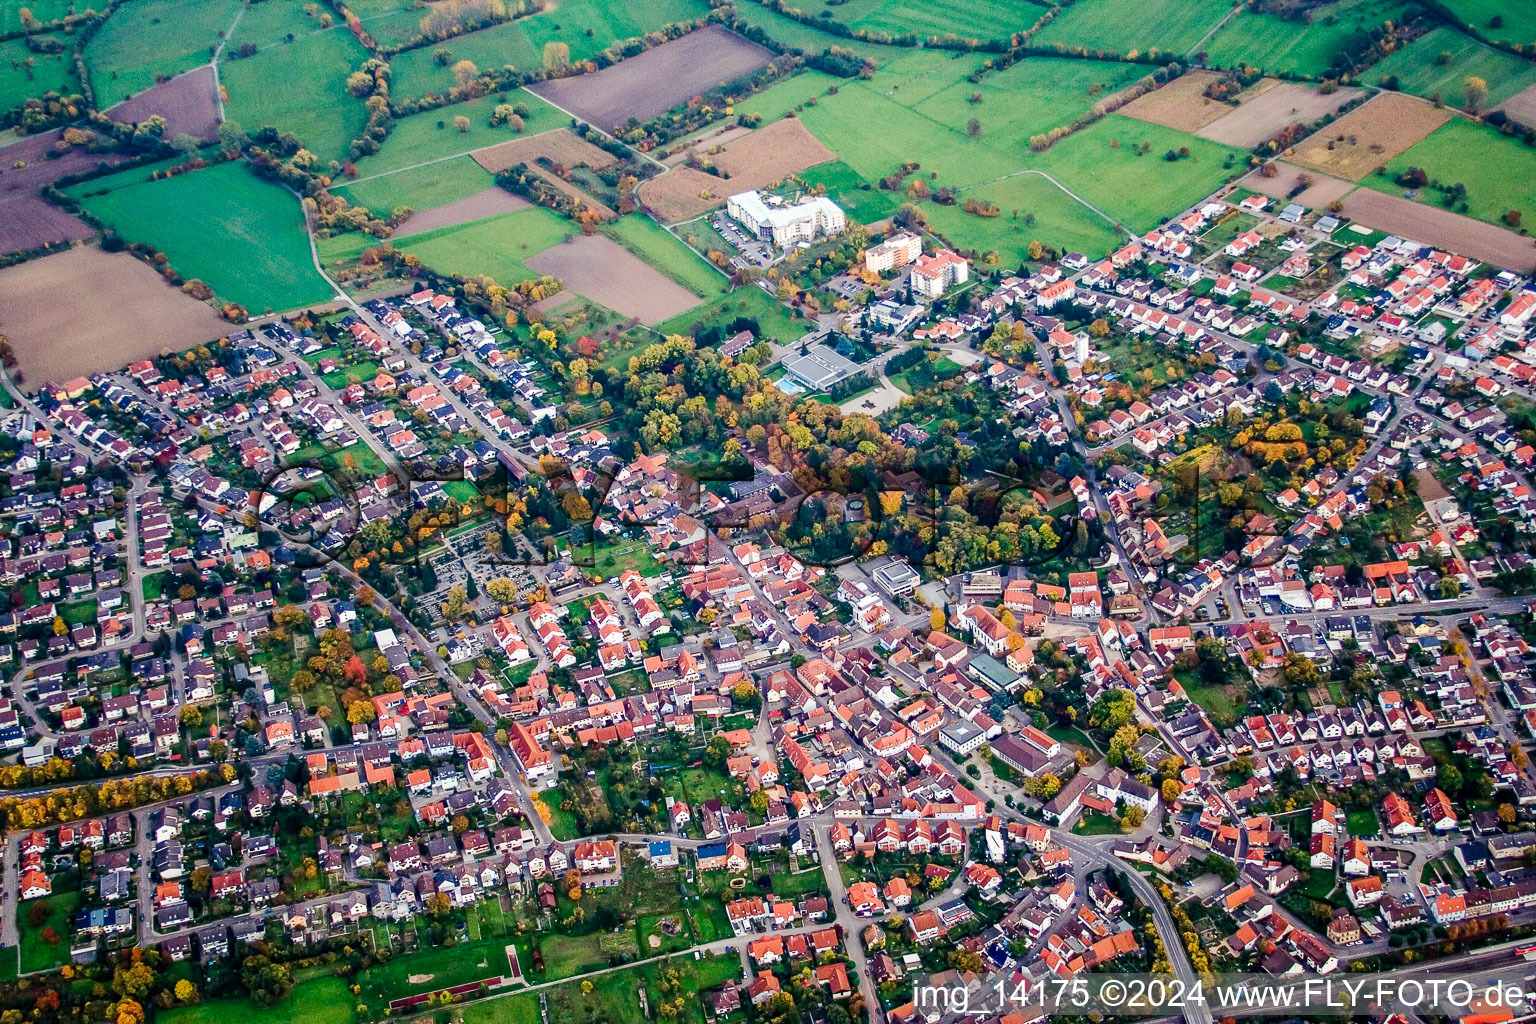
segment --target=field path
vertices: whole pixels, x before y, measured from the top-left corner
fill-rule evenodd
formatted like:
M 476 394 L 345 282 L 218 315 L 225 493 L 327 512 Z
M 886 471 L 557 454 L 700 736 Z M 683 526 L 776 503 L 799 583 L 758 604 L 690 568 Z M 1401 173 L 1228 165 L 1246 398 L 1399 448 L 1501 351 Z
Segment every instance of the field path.
M 572 112 L 562 107 L 551 99 L 538 93 L 533 93 L 542 100 L 576 122 L 587 124 L 590 130 L 609 138 L 615 138 L 614 136 Z M 631 152 L 665 171 L 670 170 L 669 166 L 656 159 L 649 154 L 633 147 L 628 147 Z
M 242 5 L 228 29 L 222 34 L 218 45 L 208 64 L 213 69 L 214 81 L 214 92 L 218 108 L 218 119 L 221 124 L 225 121 L 225 110 L 222 96 L 223 92 L 219 77 L 218 62 L 224 48 L 240 22 L 247 7 Z
M 470 150 L 432 158 L 410 165 L 342 181 L 334 187 L 339 187 L 381 178 L 400 173 L 413 170 L 465 156 L 473 156 L 473 154 L 492 146 L 478 146 Z M 568 130 L 564 126 L 531 135 L 517 137 L 514 141 L 518 141 L 536 138 L 549 133 Z M 500 145 L 500 143 L 494 143 L 490 145 Z
M 1074 192 L 1048 173 L 1037 169 L 1030 168 L 1021 170 L 961 188 L 958 192 L 965 192 L 982 186 L 1022 175 L 1036 175 L 1045 179 L 1065 194 L 1106 221 L 1117 231 L 1126 234 L 1132 241 L 1137 238 L 1136 234 L 1125 228 L 1119 221 Z
M 1199 52 L 1201 47 L 1231 21 L 1246 6 L 1232 6 L 1221 19 L 1186 52 L 1186 56 Z

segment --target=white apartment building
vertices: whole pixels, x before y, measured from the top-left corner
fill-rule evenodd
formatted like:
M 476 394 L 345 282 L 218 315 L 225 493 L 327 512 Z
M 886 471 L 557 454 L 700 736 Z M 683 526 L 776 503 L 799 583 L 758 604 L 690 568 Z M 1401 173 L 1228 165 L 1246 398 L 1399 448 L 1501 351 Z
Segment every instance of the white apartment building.
M 727 214 L 762 240 L 783 248 L 841 233 L 847 226 L 845 213 L 827 197 L 808 197 L 794 204 L 785 203 L 780 197 L 755 191 L 730 196 L 727 201 Z

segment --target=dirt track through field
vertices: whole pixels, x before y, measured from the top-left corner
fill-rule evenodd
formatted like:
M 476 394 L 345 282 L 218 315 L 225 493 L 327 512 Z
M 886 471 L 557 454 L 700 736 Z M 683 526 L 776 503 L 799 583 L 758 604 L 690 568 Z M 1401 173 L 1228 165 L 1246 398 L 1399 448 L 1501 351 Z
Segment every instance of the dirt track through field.
M 1360 223 L 1396 234 L 1409 239 L 1468 256 L 1523 274 L 1529 273 L 1536 264 L 1536 242 L 1514 232 L 1442 209 L 1367 188 L 1360 188 L 1343 199 L 1343 213 Z
M 533 271 L 562 279 L 568 289 L 627 317 L 633 317 L 648 325 L 662 322 L 699 304 L 700 299 L 664 274 L 645 263 L 606 236 L 579 236 L 568 243 L 558 244 L 525 260 L 525 265 Z
M 0 270 L 0 332 L 8 336 L 29 390 L 34 390 L 47 379 L 62 381 L 78 375 L 120 368 L 132 361 L 157 355 L 164 349 L 178 350 L 226 336 L 231 327 L 207 306 L 165 283 L 153 269 L 126 253 L 106 253 L 94 246 L 83 246 Z M 73 294 L 78 301 L 60 301 Z
M 527 208 L 531 205 L 527 200 L 498 187 L 491 187 L 458 201 L 414 213 L 396 229 L 393 236 L 402 238 L 409 235 L 481 219 L 499 214 Z
M 714 87 L 750 73 L 770 62 L 771 52 L 717 25 L 710 25 L 594 73 L 558 79 L 529 86 L 530 90 L 558 107 L 608 132 L 633 117 L 644 122 Z

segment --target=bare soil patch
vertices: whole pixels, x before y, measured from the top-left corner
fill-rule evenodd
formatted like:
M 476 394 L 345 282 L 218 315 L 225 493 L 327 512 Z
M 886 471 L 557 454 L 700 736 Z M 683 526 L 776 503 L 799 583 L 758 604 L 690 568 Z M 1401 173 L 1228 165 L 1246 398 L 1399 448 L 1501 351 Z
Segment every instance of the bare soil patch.
M 486 147 L 471 153 L 473 159 L 492 175 L 522 162 L 532 167 L 540 157 L 567 167 L 584 165 L 594 170 L 606 168 L 615 162 L 615 158 L 605 150 L 584 140 L 570 131 L 562 128 Z
M 1420 141 L 1451 118 L 1452 113 L 1422 100 L 1399 93 L 1388 92 L 1379 95 L 1313 135 L 1294 150 L 1290 157 L 1297 164 L 1356 182 Z
M 527 208 L 531 205 L 527 200 L 498 187 L 491 187 L 458 201 L 414 213 L 398 226 L 394 234 L 400 237 Z
M 165 117 L 169 134 L 187 133 L 205 141 L 214 139 L 219 121 L 213 67 L 203 66 L 141 92 L 109 109 L 107 113 L 114 121 L 138 123 L 156 114 Z
M 1361 94 L 1361 89 L 1341 88 L 1330 94 L 1325 95 L 1312 88 L 1295 83 L 1280 83 L 1206 125 L 1194 133 L 1201 137 L 1240 148 L 1250 149 L 1267 141 L 1291 124 L 1310 124 L 1345 105 Z
M 1536 262 L 1536 243 L 1529 237 L 1449 211 L 1366 188 L 1360 188 L 1343 199 L 1343 213 L 1363 224 L 1433 246 L 1476 258 L 1498 267 L 1527 274 Z
M 177 350 L 225 336 L 230 328 L 211 308 L 167 284 L 153 269 L 126 253 L 108 253 L 88 245 L 0 270 L 0 330 L 9 338 L 28 387 L 35 388 L 48 379 L 65 380 L 78 375 L 120 368 L 132 361 L 157 355 L 164 349 Z M 60 302 L 65 295 L 77 295 L 81 301 Z M 87 291 L 81 292 L 82 281 L 90 283 Z
M 770 62 L 771 52 L 719 26 L 711 25 L 594 73 L 540 83 L 529 87 L 536 94 L 579 118 L 609 131 L 632 117 L 644 122 L 711 88 L 752 72 Z
M 1132 101 L 1119 109 L 1119 113 L 1141 120 L 1188 132 L 1194 132 L 1213 121 L 1226 115 L 1235 108 L 1226 103 L 1211 99 L 1203 94 L 1206 88 L 1220 77 L 1215 71 L 1192 70 L 1159 88 Z
M 600 235 L 575 237 L 571 242 L 558 244 L 524 261 L 529 270 L 561 278 L 567 288 L 598 304 L 649 325 L 669 319 L 699 304 L 700 299 L 664 274 L 648 265 L 610 239 Z
M 1336 199 L 1340 199 L 1355 186 L 1350 182 L 1317 173 L 1280 161 L 1274 161 L 1278 173 L 1273 177 L 1264 177 L 1257 169 L 1246 176 L 1240 183 L 1245 187 L 1276 199 L 1288 202 L 1297 202 L 1304 206 L 1315 209 L 1323 208 Z M 1312 180 L 1312 184 L 1293 196 L 1291 194 L 1306 176 Z
M 1509 117 L 1524 124 L 1536 124 L 1536 85 L 1531 85 L 1509 97 L 1500 107 Z
M 711 128 L 687 145 L 682 145 L 675 153 L 662 158 L 662 162 L 670 166 L 675 165 L 685 160 L 690 152 L 704 154 L 716 146 L 722 146 L 751 133 L 754 130 L 737 124 L 731 123 Z
M 0 254 L 37 249 L 52 245 L 66 244 L 73 240 L 89 238 L 93 232 L 90 227 L 71 215 L 51 205 L 38 196 L 22 195 L 0 201 Z
M 720 205 L 728 195 L 763 187 L 817 164 L 835 159 L 835 155 L 810 133 L 797 118 L 787 117 L 732 141 L 710 159 L 726 174 L 725 178 L 680 166 L 642 184 L 639 191 L 641 202 L 666 223 L 689 219 Z

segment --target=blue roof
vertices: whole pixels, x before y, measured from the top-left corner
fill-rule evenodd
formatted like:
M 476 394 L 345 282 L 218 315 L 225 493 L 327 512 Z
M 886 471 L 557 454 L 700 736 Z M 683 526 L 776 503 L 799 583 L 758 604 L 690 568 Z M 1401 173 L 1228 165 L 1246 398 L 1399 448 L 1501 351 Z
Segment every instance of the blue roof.
M 649 853 L 651 857 L 666 856 L 671 854 L 671 844 L 669 840 L 658 840 L 649 842 Z

